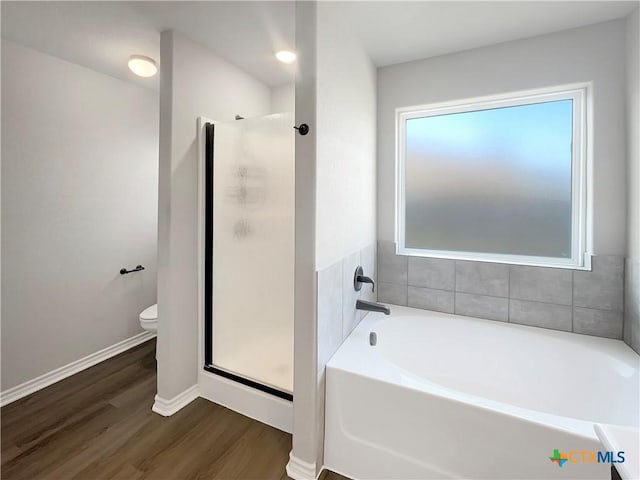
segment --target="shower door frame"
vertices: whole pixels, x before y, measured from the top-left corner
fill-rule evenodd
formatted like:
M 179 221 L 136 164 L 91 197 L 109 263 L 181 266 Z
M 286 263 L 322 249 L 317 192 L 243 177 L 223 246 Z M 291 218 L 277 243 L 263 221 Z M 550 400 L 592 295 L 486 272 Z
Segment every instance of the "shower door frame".
M 210 372 L 250 387 L 289 401 L 293 401 L 293 395 L 289 393 L 259 382 L 228 371 L 215 366 L 213 360 L 213 295 L 205 293 L 213 291 L 213 260 L 214 228 L 213 224 L 214 212 L 214 173 L 215 143 L 215 122 L 206 122 L 204 126 L 205 134 L 205 165 L 204 169 L 205 177 L 205 269 L 204 285 L 205 290 L 204 307 L 204 336 L 205 344 L 204 369 Z
M 223 370 L 213 365 L 213 254 L 213 167 L 213 137 L 207 142 L 207 124 L 212 125 L 214 131 L 217 121 L 204 117 L 197 117 L 199 159 L 198 166 L 198 304 L 199 327 L 198 352 L 198 383 L 201 397 L 226 407 L 291 434 L 293 427 L 293 394 L 277 389 Z

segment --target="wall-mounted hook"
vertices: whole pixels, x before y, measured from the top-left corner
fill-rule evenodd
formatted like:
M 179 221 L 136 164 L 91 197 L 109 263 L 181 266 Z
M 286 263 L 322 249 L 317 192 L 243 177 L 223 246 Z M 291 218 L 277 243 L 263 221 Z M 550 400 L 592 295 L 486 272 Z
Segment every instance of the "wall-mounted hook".
M 309 132 L 309 126 L 305 123 L 303 123 L 298 126 L 292 127 L 298 131 L 300 135 L 307 135 Z

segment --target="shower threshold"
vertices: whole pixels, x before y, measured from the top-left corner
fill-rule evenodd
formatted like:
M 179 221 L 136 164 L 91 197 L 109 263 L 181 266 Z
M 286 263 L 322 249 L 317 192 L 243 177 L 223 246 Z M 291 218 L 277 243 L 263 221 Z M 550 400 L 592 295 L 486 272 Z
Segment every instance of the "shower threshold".
M 278 389 L 230 372 L 212 365 L 205 365 L 203 369 L 209 372 L 258 390 L 285 400 L 293 401 L 293 396 L 291 393 Z

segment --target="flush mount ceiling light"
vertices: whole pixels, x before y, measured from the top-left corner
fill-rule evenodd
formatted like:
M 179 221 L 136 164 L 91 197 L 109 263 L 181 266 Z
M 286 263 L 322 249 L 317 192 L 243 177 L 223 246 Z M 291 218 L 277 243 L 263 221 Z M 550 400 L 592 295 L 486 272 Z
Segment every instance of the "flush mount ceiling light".
M 135 74 L 141 77 L 150 77 L 154 76 L 157 72 L 157 68 L 156 63 L 152 58 L 146 56 L 140 55 L 131 55 L 128 64 L 129 69 Z
M 277 52 L 276 51 L 275 55 L 278 60 L 283 63 L 287 64 L 291 64 L 296 61 L 297 56 L 295 52 L 287 50 L 281 50 Z

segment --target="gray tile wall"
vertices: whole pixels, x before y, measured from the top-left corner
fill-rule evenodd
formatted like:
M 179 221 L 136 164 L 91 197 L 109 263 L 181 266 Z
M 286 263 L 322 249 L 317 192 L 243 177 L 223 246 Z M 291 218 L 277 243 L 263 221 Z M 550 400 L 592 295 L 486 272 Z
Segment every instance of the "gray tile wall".
M 395 245 L 391 242 L 378 242 L 378 300 L 382 302 L 481 318 L 619 339 L 623 338 L 624 282 L 624 258 L 620 256 L 597 256 L 592 258 L 592 272 L 542 267 L 535 267 L 479 262 L 401 256 L 395 254 Z M 635 320 L 627 321 L 630 326 L 624 331 L 630 345 L 635 342 L 637 352 L 640 335 L 638 295 L 635 296 Z M 640 287 L 636 262 L 636 288 Z
M 377 264 L 376 243 L 371 245 L 349 255 L 325 269 L 317 272 L 317 326 L 318 330 L 317 347 L 317 366 L 318 370 L 316 395 L 317 401 L 317 416 L 316 433 L 322 446 L 324 437 L 325 368 L 326 363 L 361 320 L 367 312 L 357 311 L 354 306 L 358 299 L 376 301 L 377 295 L 377 279 L 376 268 Z M 365 284 L 359 292 L 355 291 L 353 285 L 354 272 L 359 265 L 363 266 L 364 274 L 376 280 L 376 292 L 371 292 L 371 286 Z
M 625 267 L 625 308 L 624 331 L 624 341 L 636 351 L 640 354 L 640 260 L 627 259 Z
M 347 256 L 325 269 L 317 272 L 317 313 L 318 335 L 318 372 L 322 371 L 326 363 L 361 320 L 366 312 L 356 310 L 355 305 L 358 299 L 376 301 L 377 292 L 372 292 L 371 285 L 364 284 L 358 293 L 353 286 L 353 278 L 356 268 L 361 264 L 365 275 L 374 279 L 377 288 L 376 261 L 376 245 L 373 244 L 359 251 Z

